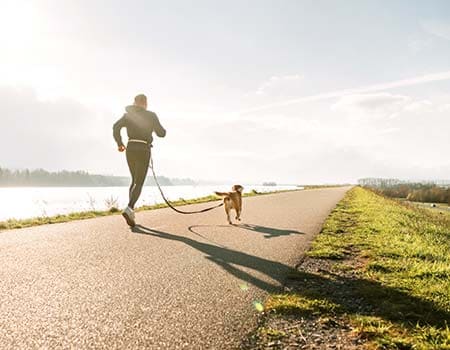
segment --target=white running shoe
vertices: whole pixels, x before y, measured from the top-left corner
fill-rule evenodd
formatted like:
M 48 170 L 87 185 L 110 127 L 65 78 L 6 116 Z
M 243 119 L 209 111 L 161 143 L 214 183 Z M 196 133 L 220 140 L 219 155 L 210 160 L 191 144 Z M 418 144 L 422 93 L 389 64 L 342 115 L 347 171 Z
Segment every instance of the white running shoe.
M 130 227 L 134 227 L 135 225 L 135 214 L 133 210 L 129 207 L 127 207 L 122 213 L 122 215 L 125 219 L 127 223 Z

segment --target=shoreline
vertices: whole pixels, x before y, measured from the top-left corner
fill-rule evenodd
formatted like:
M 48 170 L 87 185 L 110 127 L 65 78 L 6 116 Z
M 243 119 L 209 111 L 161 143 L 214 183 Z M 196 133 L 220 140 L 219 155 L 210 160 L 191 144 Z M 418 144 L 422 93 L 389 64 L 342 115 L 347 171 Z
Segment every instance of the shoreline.
M 61 223 L 79 220 L 83 220 L 120 214 L 121 210 L 115 207 L 113 207 L 108 210 L 92 210 L 49 216 L 34 217 L 22 219 L 9 219 L 0 221 L 0 232 L 11 230 L 51 224 Z M 192 199 L 171 201 L 171 204 L 175 206 L 181 206 L 219 201 L 220 197 L 212 195 Z M 244 193 L 242 197 L 250 197 L 266 195 L 286 192 L 299 191 L 304 189 L 297 189 L 281 190 L 265 192 L 258 192 L 254 190 L 248 193 Z M 135 209 L 136 212 L 168 208 L 168 205 L 164 203 L 159 203 L 161 204 L 145 205 Z

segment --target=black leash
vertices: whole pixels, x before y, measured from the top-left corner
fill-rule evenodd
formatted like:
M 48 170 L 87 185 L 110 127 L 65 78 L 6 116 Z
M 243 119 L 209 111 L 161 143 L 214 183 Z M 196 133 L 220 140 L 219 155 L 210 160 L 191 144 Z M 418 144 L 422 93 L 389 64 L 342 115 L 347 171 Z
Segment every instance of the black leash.
M 223 206 L 223 202 L 215 206 L 196 211 L 183 211 L 178 209 L 173 206 L 165 196 L 157 179 L 154 169 L 153 161 L 153 157 L 151 155 L 150 158 L 149 166 L 152 171 L 155 182 L 159 190 L 162 197 L 167 205 L 176 212 L 182 214 L 192 214 L 203 213 L 214 209 Z

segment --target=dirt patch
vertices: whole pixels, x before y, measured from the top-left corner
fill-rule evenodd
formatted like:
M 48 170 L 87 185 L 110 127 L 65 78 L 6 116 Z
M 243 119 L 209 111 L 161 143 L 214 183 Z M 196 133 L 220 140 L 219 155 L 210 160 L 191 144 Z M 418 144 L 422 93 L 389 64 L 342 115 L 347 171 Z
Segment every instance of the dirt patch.
M 318 313 L 299 310 L 290 312 L 285 310 L 281 312 L 271 309 L 261 314 L 258 329 L 248 336 L 242 344 L 241 349 L 347 349 L 363 349 L 366 341 L 354 332 L 349 320 L 333 312 L 322 312 Z M 297 268 L 298 273 L 289 275 L 284 288 L 284 293 L 307 295 L 320 298 L 329 294 L 333 294 L 333 301 L 339 303 L 339 308 L 357 310 L 363 314 L 370 313 L 370 307 L 360 298 L 352 294 L 351 280 L 358 278 L 357 269 L 366 262 L 362 259 L 357 259 L 355 255 L 351 254 L 343 261 L 305 257 Z M 330 278 L 333 279 L 333 283 L 329 283 Z

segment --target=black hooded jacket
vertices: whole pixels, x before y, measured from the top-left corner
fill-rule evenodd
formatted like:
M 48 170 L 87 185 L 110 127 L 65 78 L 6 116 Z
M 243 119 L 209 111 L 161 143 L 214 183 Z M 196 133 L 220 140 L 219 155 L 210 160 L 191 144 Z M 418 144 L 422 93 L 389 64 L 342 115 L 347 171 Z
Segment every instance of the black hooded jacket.
M 119 146 L 123 146 L 120 130 L 124 127 L 126 127 L 129 139 L 133 139 L 145 141 L 151 146 L 153 140 L 152 133 L 155 132 L 157 136 L 162 137 L 166 136 L 166 130 L 162 127 L 156 114 L 141 107 L 132 105 L 126 107 L 126 112 L 113 126 L 113 135 L 115 140 Z

